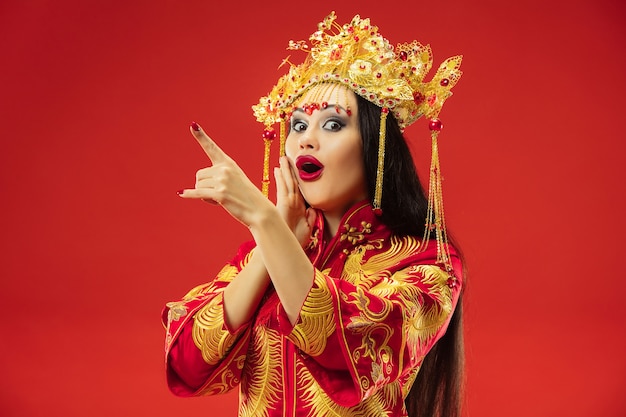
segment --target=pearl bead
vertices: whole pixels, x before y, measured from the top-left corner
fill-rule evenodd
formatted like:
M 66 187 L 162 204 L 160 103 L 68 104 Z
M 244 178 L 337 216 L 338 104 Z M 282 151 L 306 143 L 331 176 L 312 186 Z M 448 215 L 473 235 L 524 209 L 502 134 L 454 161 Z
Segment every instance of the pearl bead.
M 443 127 L 443 126 L 442 122 L 438 119 L 431 119 L 429 123 L 429 129 L 432 131 L 440 131 Z
M 271 140 L 275 139 L 276 135 L 276 133 L 274 129 L 270 128 L 271 129 L 265 129 L 263 132 L 263 138 L 267 140 Z

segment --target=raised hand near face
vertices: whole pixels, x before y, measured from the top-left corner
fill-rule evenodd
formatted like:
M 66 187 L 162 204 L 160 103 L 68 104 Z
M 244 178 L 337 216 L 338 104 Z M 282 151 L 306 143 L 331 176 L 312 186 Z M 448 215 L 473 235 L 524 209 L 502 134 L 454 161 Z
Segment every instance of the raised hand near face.
M 295 177 L 286 158 L 281 158 L 280 167 L 275 169 L 274 174 L 277 186 L 277 202 L 275 207 L 250 180 L 236 162 L 221 149 L 203 130 L 197 123 L 193 122 L 190 127 L 191 132 L 211 161 L 212 166 L 197 170 L 195 188 L 178 191 L 180 197 L 188 199 L 198 199 L 221 205 L 235 218 L 248 227 L 259 224 L 264 218 L 277 210 L 279 216 L 284 220 L 295 235 L 303 247 L 308 242 L 311 228 L 315 218 L 315 212 L 311 209 L 307 210 Z
M 295 173 L 292 169 L 286 156 L 280 157 L 280 167 L 274 168 L 274 177 L 276 182 L 277 194 L 277 201 L 276 206 L 281 216 L 285 221 L 303 247 L 309 242 L 311 234 L 311 230 L 314 224 L 316 216 L 315 210 L 311 208 L 307 208 L 303 197 L 300 191 Z
M 248 227 L 257 221 L 256 217 L 267 210 L 272 209 L 273 205 L 249 179 L 235 161 L 231 158 L 209 137 L 197 123 L 193 122 L 190 127 L 191 132 L 211 161 L 212 165 L 197 171 L 196 176 L 195 188 L 178 191 L 180 197 L 188 199 L 201 199 L 205 201 L 218 204 L 225 208 L 231 215 Z

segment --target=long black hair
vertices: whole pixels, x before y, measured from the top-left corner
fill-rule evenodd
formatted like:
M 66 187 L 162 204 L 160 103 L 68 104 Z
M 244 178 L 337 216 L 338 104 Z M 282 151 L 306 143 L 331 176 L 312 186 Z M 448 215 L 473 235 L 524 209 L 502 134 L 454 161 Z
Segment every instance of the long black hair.
M 446 332 L 425 357 L 417 377 L 405 401 L 409 417 L 460 417 L 462 402 L 464 359 L 462 312 L 462 297 L 460 297 Z M 385 163 L 382 199 L 381 205 L 383 210 L 381 220 L 396 234 L 401 236 L 412 235 L 422 238 L 427 214 L 428 200 L 418 176 L 410 150 L 394 117 L 390 112 L 386 122 Z M 378 144 L 381 108 L 357 95 L 360 133 L 362 137 L 365 171 L 370 200 L 374 194 L 378 161 Z M 459 249 L 449 236 L 450 242 L 460 254 Z

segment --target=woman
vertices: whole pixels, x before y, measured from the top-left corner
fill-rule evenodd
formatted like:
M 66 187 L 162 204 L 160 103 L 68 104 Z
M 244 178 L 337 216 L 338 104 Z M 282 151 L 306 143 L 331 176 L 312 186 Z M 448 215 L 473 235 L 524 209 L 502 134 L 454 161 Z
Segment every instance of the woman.
M 179 191 L 181 197 L 218 203 L 251 231 L 253 241 L 245 244 L 212 282 L 193 289 L 181 301 L 168 304 L 164 314 L 168 384 L 173 393 L 183 396 L 217 394 L 240 386 L 240 416 L 326 415 L 403 416 L 408 414 L 458 416 L 460 319 L 461 263 L 454 247 L 448 243 L 443 216 L 436 142 L 440 121 L 431 121 L 434 148 L 429 197 L 422 190 L 401 129 L 423 115 L 436 116 L 459 76 L 460 57 L 446 61 L 428 84 L 422 81 L 430 66 L 430 49 L 415 42 L 391 49 L 368 20 L 356 16 L 350 24 L 338 27 L 333 13 L 320 23 L 311 38 L 314 45 L 304 63 L 291 69 L 254 109 L 258 120 L 266 124 L 267 150 L 275 134 L 270 125 L 280 122 L 281 157 L 274 173 L 277 191 L 275 206 L 245 175 L 241 169 L 193 122 L 191 130 L 213 164 L 197 172 L 195 188 Z M 303 42 L 291 42 L 293 49 L 309 49 Z

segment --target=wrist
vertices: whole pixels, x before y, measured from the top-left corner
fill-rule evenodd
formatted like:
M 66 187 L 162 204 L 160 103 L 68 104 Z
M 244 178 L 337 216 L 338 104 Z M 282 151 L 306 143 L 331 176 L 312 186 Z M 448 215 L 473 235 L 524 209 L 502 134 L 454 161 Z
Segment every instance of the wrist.
M 267 203 L 260 204 L 254 212 L 250 219 L 248 226 L 249 229 L 253 234 L 263 229 L 270 228 L 274 226 L 277 220 L 280 220 L 280 216 L 276 208 L 268 199 Z

